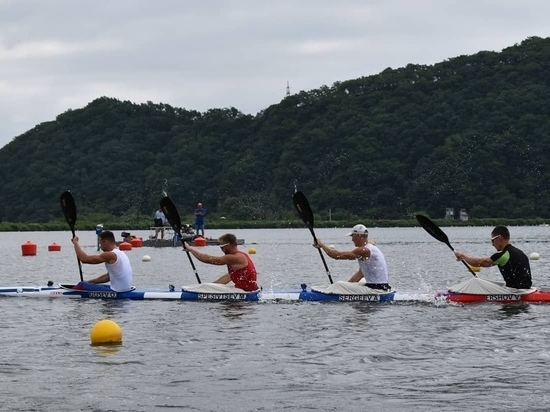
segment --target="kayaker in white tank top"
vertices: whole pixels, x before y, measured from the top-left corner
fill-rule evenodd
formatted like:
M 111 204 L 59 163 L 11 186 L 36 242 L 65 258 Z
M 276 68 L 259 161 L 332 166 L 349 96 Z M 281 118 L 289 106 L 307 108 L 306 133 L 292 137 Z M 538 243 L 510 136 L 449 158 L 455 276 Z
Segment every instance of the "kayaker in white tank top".
M 117 248 L 113 232 L 106 230 L 98 235 L 102 252 L 100 255 L 89 255 L 83 251 L 78 242 L 80 240 L 76 236 L 72 239 L 73 245 L 78 258 L 82 263 L 93 264 L 105 263 L 107 273 L 81 283 L 82 284 L 88 283 L 99 284 L 110 282 L 110 288 L 116 292 L 125 292 L 131 290 L 132 286 L 132 269 L 128 258 L 126 254 Z
M 353 260 L 357 259 L 359 263 L 359 270 L 352 275 L 348 282 L 358 282 L 365 277 L 367 287 L 386 290 L 392 289 L 388 284 L 389 280 L 388 269 L 384 255 L 378 247 L 368 243 L 368 230 L 364 225 L 359 224 L 354 226 L 348 236 L 350 236 L 355 247 L 352 251 L 339 251 L 328 246 L 318 239 L 314 247 L 322 249 L 328 256 L 334 259 L 347 260 Z
M 363 247 L 370 249 L 370 258 L 361 257 L 357 258 L 361 272 L 367 283 L 382 284 L 387 284 L 389 281 L 388 271 L 386 261 L 384 255 L 378 247 L 371 244 L 369 244 Z
M 128 256 L 117 248 L 116 248 L 111 251 L 116 254 L 118 259 L 113 263 L 104 262 L 109 276 L 109 278 L 111 289 L 118 292 L 122 292 L 130 290 L 132 286 L 132 270 Z

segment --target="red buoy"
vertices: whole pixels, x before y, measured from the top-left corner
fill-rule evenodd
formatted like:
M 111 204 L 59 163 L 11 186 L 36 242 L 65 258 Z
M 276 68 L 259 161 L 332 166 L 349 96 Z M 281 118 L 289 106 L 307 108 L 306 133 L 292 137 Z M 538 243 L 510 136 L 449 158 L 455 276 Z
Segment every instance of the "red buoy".
M 206 246 L 206 239 L 202 237 L 198 236 L 200 237 L 195 238 L 193 242 L 195 247 L 196 246 L 199 247 Z
M 23 256 L 35 256 L 37 252 L 37 245 L 31 241 L 27 241 L 27 242 L 21 245 L 22 253 Z
M 134 247 L 142 247 L 142 238 L 135 238 L 131 240 L 131 246 Z
M 121 244 L 120 242 L 119 248 L 120 250 L 125 251 L 132 250 L 132 244 L 127 242 L 122 242 Z
M 48 245 L 48 251 L 61 251 L 61 245 L 58 244 L 54 242 L 52 244 Z

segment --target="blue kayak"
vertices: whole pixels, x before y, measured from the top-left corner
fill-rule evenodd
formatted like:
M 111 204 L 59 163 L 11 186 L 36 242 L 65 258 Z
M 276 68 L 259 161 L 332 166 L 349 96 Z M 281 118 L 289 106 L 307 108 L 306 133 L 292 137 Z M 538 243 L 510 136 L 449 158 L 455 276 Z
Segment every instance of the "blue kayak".
M 271 301 L 275 300 L 288 301 L 324 301 L 347 302 L 365 302 L 380 303 L 394 300 L 395 291 L 379 294 L 342 294 L 322 293 L 311 289 L 304 284 L 298 289 L 285 289 L 265 291 L 218 293 L 193 292 L 181 289 L 177 290 L 171 286 L 166 289 L 146 289 L 136 288 L 126 292 L 104 291 L 92 291 L 71 289 L 75 285 L 62 284 L 33 287 L 26 286 L 0 287 L 0 296 L 62 298 L 85 299 L 119 299 L 142 300 L 172 300 L 195 301 Z

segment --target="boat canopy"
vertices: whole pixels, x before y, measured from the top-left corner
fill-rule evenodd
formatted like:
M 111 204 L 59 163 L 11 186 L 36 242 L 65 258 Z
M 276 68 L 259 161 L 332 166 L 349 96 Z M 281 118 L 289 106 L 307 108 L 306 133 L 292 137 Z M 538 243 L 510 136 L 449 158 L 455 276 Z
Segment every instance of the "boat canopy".
M 508 295 L 512 294 L 517 295 L 524 295 L 532 293 L 536 291 L 536 288 L 524 289 L 519 289 L 506 287 L 504 282 L 491 281 L 477 277 L 476 278 L 472 278 L 450 287 L 449 290 L 450 292 L 466 294 L 487 295 Z
M 342 281 L 337 281 L 337 282 L 328 286 L 312 286 L 311 290 L 316 292 L 328 294 L 356 295 L 383 295 L 393 292 L 387 290 L 373 289 L 368 287 L 363 283 L 352 282 Z

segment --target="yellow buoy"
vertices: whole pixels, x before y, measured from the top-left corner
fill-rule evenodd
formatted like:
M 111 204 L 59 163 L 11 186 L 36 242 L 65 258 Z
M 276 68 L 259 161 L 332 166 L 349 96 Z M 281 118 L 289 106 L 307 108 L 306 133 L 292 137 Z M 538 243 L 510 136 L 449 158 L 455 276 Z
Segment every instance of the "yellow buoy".
M 254 254 L 256 253 L 256 249 L 254 247 L 250 247 L 252 248 L 249 248 L 248 253 L 250 254 Z
M 94 325 L 90 333 L 91 345 L 120 345 L 122 342 L 122 330 L 116 322 L 106 319 L 98 322 Z
M 482 269 L 481 268 L 477 266 L 473 266 L 469 265 L 472 271 L 474 272 L 478 272 Z

